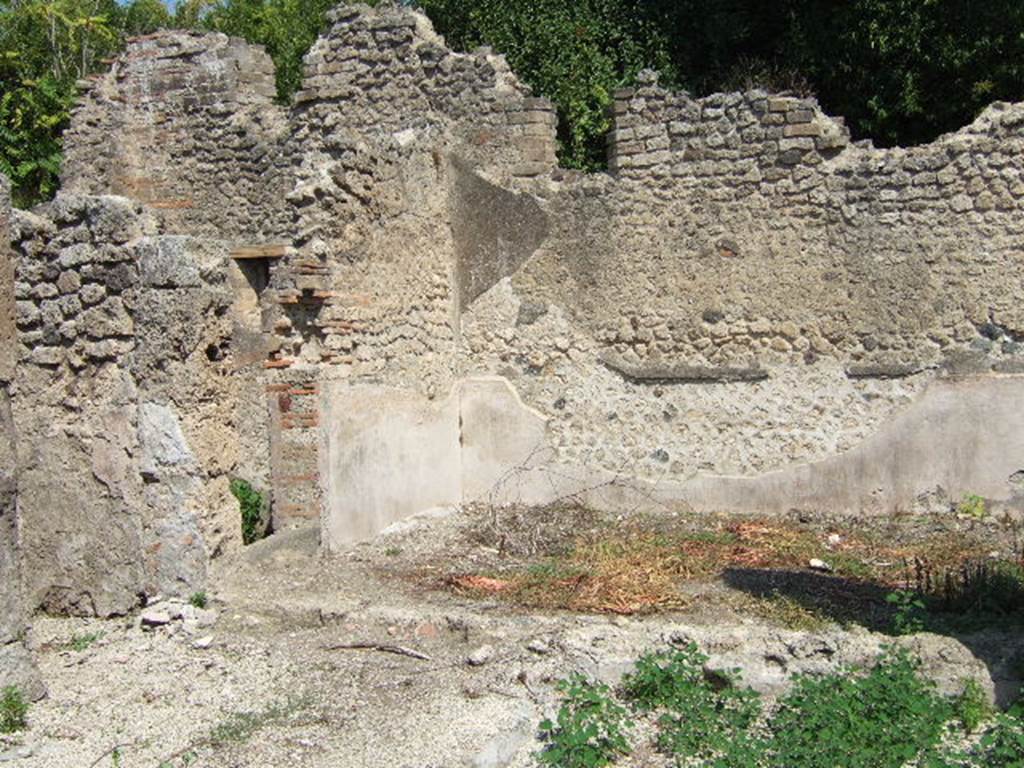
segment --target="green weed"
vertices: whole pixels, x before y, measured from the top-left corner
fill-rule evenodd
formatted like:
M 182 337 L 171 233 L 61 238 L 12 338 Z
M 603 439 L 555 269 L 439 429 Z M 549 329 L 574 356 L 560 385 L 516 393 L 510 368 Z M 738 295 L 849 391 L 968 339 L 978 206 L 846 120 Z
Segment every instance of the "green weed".
M 255 488 L 247 481 L 236 478 L 230 482 L 230 491 L 239 502 L 243 539 L 243 543 L 248 545 L 262 538 L 265 534 L 268 500 L 266 496 Z
M 20 689 L 15 686 L 6 686 L 0 693 L 0 733 L 13 733 L 27 728 L 27 717 L 29 706 Z
M 765 711 L 758 693 L 738 685 L 736 672 L 708 671 L 706 656 L 693 644 L 642 655 L 625 679 L 619 696 L 637 712 L 656 717 L 656 746 L 682 767 L 729 768 L 893 768 L 1024 768 L 1024 724 L 1013 715 L 1001 715 L 994 721 L 980 685 L 969 680 L 960 695 L 951 699 L 939 695 L 932 684 L 919 677 L 919 663 L 904 650 L 888 648 L 869 670 L 846 669 L 822 676 L 799 675 L 772 714 Z M 593 768 L 607 765 L 630 751 L 626 712 L 610 689 L 576 675 L 558 684 L 564 698 L 556 722 L 541 723 L 541 736 L 547 743 L 539 758 L 542 765 L 557 768 Z M 972 747 L 957 748 L 960 723 L 969 732 L 982 732 Z
M 71 638 L 65 643 L 64 647 L 68 650 L 72 650 L 76 652 L 83 652 L 96 642 L 102 637 L 102 633 L 98 632 L 78 634 L 73 634 Z
M 760 696 L 754 691 L 736 686 L 736 673 L 706 672 L 704 666 L 709 659 L 691 642 L 682 648 L 646 654 L 637 660 L 635 670 L 624 679 L 624 692 L 637 709 L 644 711 L 660 710 L 658 747 L 679 759 L 718 757 L 731 766 L 754 765 L 764 751 L 762 740 L 748 732 L 761 714 Z
M 993 728 L 982 737 L 979 747 L 984 765 L 994 768 L 1021 768 L 1024 764 L 1024 724 L 1019 719 L 1006 715 L 1002 715 L 997 718 Z
M 926 622 L 927 610 L 926 604 L 920 594 L 912 590 L 897 590 L 886 595 L 886 602 L 894 607 L 894 613 L 892 619 L 892 632 L 897 635 L 910 635 L 924 631 Z
M 987 516 L 987 509 L 985 499 L 979 495 L 966 493 L 955 509 L 958 514 L 971 517 L 978 520 L 983 519 Z
M 198 591 L 189 596 L 189 603 L 197 609 L 205 609 L 208 604 L 208 599 L 205 591 Z
M 775 764 L 803 768 L 834 768 L 840 755 L 843 768 L 898 768 L 934 746 L 942 736 L 944 725 L 954 715 L 951 703 L 934 692 L 933 686 L 918 676 L 916 662 L 904 651 L 889 649 L 869 672 L 862 674 L 846 671 L 820 677 L 799 676 L 792 690 L 783 698 L 771 725 Z
M 548 743 L 538 757 L 540 764 L 557 768 L 597 768 L 611 764 L 618 756 L 630 753 L 630 749 L 626 734 L 629 726 L 626 709 L 614 701 L 608 686 L 588 681 L 585 677 L 577 673 L 557 685 L 564 697 L 555 721 L 545 720 L 540 724 L 541 737 Z
M 977 730 L 980 725 L 992 715 L 992 711 L 981 685 L 974 678 L 965 680 L 963 689 L 959 696 L 954 700 L 954 706 L 957 717 L 967 732 L 971 733 Z

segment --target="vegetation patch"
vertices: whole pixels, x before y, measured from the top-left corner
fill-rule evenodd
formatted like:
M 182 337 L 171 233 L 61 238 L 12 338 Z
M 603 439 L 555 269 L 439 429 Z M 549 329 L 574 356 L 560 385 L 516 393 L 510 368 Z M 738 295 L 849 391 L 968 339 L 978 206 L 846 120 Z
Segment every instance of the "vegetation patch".
M 20 689 L 15 686 L 6 686 L 0 693 L 0 733 L 13 733 L 27 728 L 27 717 L 29 706 Z
M 267 532 L 269 502 L 266 496 L 255 488 L 247 481 L 235 478 L 230 482 L 230 492 L 239 502 L 243 543 L 248 545 L 264 537 Z
M 943 528 L 941 521 L 923 532 L 859 529 L 855 533 L 838 526 L 816 528 L 793 520 L 747 518 L 670 520 L 640 517 L 616 523 L 596 513 L 570 509 L 572 524 L 549 530 L 558 515 L 535 512 L 536 528 L 525 510 L 481 513 L 482 522 L 472 536 L 474 542 L 499 551 L 495 562 L 474 572 L 451 572 L 444 580 L 449 587 L 468 596 L 496 598 L 531 608 L 622 614 L 640 614 L 688 608 L 701 594 L 692 586 L 721 582 L 729 589 L 713 598 L 746 613 L 752 613 L 794 629 L 817 629 L 831 622 L 858 624 L 897 635 L 963 629 L 1017 621 L 1024 617 L 1024 569 L 1016 545 L 993 558 L 994 537 L 1012 541 L 1015 534 L 989 524 L 946 522 L 953 528 Z
M 310 706 L 310 700 L 305 697 L 290 697 L 284 700 L 274 702 L 259 710 L 230 713 L 210 730 L 207 734 L 176 753 L 165 758 L 159 764 L 159 768 L 174 768 L 196 764 L 201 750 L 217 750 L 244 744 L 253 736 L 263 729 L 288 724 L 298 724 L 296 718 Z
M 102 632 L 90 632 L 92 633 L 75 634 L 68 640 L 64 647 L 67 650 L 78 652 L 82 652 L 86 650 L 102 637 Z
M 707 668 L 708 658 L 693 644 L 642 655 L 617 692 L 575 675 L 559 685 L 564 697 L 555 722 L 545 721 L 540 730 L 545 745 L 539 756 L 541 764 L 560 767 L 603 766 L 634 750 L 624 711 L 631 708 L 634 718 L 653 719 L 655 747 L 679 766 L 707 766 L 717 768 L 935 768 L 1024 766 L 1024 725 L 1014 714 L 993 717 L 978 683 L 967 683 L 960 697 L 944 698 L 919 673 L 918 662 L 905 651 L 887 648 L 870 669 L 844 669 L 823 676 L 797 676 L 790 691 L 772 706 L 766 706 L 758 693 L 739 684 L 739 670 L 713 671 Z M 968 739 L 968 733 L 982 729 L 980 738 Z
M 540 725 L 541 736 L 547 744 L 539 756 L 540 764 L 561 768 L 599 768 L 613 762 L 617 757 L 630 752 L 627 736 L 629 725 L 628 713 L 625 707 L 615 701 L 608 686 L 591 682 L 581 675 L 577 674 L 559 682 L 558 689 L 564 697 L 555 721 L 545 720 Z

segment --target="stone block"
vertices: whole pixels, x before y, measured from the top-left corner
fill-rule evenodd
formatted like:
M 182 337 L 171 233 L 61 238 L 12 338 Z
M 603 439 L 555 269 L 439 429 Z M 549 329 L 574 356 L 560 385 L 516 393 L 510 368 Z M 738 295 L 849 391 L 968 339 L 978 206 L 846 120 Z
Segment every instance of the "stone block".
M 781 97 L 769 98 L 767 104 L 769 112 L 780 113 L 785 113 L 798 108 L 800 102 L 797 99 Z
M 783 136 L 788 138 L 791 137 L 816 137 L 821 135 L 822 131 L 819 125 L 812 123 L 794 124 L 786 125 L 783 130 Z

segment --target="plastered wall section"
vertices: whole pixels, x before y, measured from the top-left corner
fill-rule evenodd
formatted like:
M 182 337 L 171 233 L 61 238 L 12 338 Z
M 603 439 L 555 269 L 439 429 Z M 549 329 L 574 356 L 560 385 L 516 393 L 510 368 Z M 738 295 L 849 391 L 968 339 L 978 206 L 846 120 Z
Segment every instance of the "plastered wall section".
M 408 391 L 385 387 L 337 385 L 324 392 L 323 468 L 327 482 L 322 540 L 330 551 L 369 537 L 416 513 L 468 503 L 545 505 L 570 499 L 607 512 L 642 511 L 653 513 L 730 511 L 757 514 L 784 514 L 792 511 L 849 515 L 930 512 L 933 488 L 946 488 L 951 494 L 977 493 L 992 501 L 992 510 L 1024 512 L 1024 410 L 1024 376 L 984 377 L 934 383 L 922 397 L 864 443 L 845 454 L 750 478 L 704 474 L 683 480 L 669 476 L 652 480 L 559 460 L 551 442 L 546 418 L 524 405 L 508 382 L 499 378 L 473 378 L 460 382 L 445 400 L 432 401 Z

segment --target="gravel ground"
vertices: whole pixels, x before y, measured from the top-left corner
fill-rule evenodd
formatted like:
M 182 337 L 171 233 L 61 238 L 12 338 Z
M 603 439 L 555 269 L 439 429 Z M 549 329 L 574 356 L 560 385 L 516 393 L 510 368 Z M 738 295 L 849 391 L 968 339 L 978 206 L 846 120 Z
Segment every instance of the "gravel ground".
M 537 723 L 555 710 L 554 682 L 575 669 L 614 684 L 640 652 L 684 639 L 698 641 L 716 666 L 744 668 L 746 682 L 770 694 L 783 690 L 791 674 L 870 660 L 889 638 L 860 630 L 789 631 L 723 610 L 634 619 L 531 612 L 424 588 L 423 573 L 444 573 L 454 557 L 467 564 L 494 556 L 467 545 L 461 521 L 456 516 L 411 523 L 378 540 L 329 559 L 318 555 L 314 531 L 282 533 L 217 563 L 209 602 L 218 619 L 211 627 L 188 626 L 179 618 L 159 627 L 142 627 L 139 615 L 108 621 L 37 617 L 30 633 L 50 695 L 30 708 L 29 730 L 0 742 L 0 762 L 19 768 L 157 768 L 161 766 L 359 768 L 493 768 L 535 765 Z M 924 658 L 926 672 L 950 691 L 972 674 L 988 689 L 1020 685 L 1007 670 L 1024 645 L 1016 632 L 957 639 L 925 634 L 905 641 Z M 623 766 L 660 766 L 663 759 L 642 748 Z M 378 648 L 338 648 L 371 644 Z

